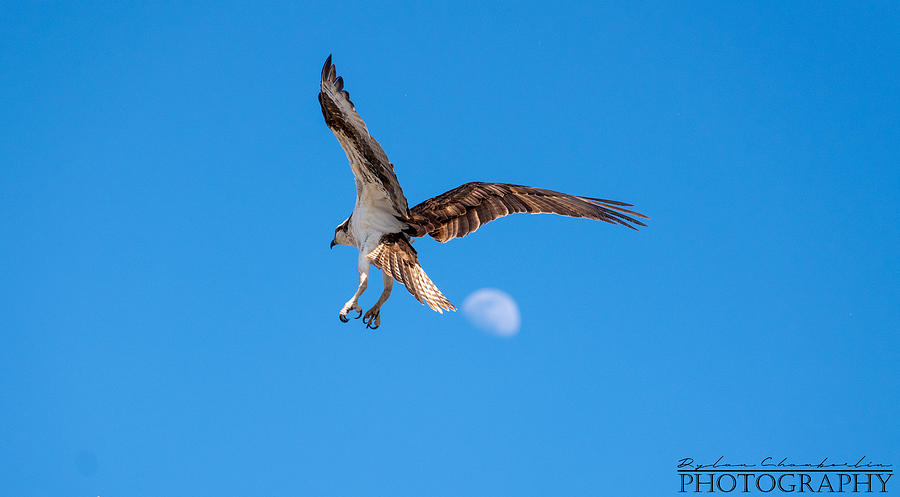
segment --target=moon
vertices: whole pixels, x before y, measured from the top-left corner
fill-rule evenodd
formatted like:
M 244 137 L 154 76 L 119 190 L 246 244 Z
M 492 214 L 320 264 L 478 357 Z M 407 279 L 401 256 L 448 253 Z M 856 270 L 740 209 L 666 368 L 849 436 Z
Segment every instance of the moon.
M 466 316 L 473 325 L 494 335 L 505 337 L 511 337 L 518 333 L 521 325 L 521 318 L 518 306 L 513 298 L 501 290 L 490 288 L 484 288 L 476 291 L 466 297 L 462 305 L 463 311 Z

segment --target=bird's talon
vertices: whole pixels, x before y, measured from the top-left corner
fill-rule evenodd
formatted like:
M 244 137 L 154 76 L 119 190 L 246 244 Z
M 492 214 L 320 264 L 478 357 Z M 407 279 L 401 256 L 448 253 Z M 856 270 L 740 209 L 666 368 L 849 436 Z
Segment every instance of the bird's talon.
M 366 327 L 373 330 L 377 329 L 380 325 L 380 308 L 373 308 L 366 312 L 363 322 L 366 323 Z
M 348 302 L 341 310 L 339 313 L 339 317 L 340 321 L 345 323 L 349 321 L 347 314 L 352 311 L 356 311 L 360 314 L 355 318 L 358 319 L 362 314 L 362 308 L 356 303 Z
M 359 311 L 358 309 L 358 315 L 353 319 L 359 319 L 361 318 L 363 314 L 361 308 Z

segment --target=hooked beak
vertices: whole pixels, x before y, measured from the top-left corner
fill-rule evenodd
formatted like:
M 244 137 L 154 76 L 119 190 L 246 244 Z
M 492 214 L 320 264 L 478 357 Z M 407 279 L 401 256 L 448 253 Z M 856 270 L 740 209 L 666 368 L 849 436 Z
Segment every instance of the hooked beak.
M 336 243 L 333 239 L 330 244 L 330 249 L 334 249 L 333 248 L 336 244 Z

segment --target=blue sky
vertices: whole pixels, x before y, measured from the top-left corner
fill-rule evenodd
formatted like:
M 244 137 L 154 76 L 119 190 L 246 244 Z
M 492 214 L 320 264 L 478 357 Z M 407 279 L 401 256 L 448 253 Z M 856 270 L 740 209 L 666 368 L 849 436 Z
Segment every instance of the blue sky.
M 894 2 L 562 3 L 410 5 L 219 2 L 77 3 L 5 2 L 0 8 L 0 282 L 0 400 L 0 487 L 16 496 L 669 495 L 678 490 L 674 467 L 678 458 L 754 460 L 777 455 L 802 460 L 869 458 L 881 463 L 900 463 L 900 217 L 900 56 L 900 10 Z M 640 233 L 600 223 L 549 216 L 514 216 L 492 223 L 472 236 L 443 245 L 428 239 L 415 244 L 425 270 L 455 304 L 480 287 L 498 288 L 514 296 L 523 314 L 520 334 L 504 339 L 479 332 L 460 313 L 438 316 L 396 286 L 377 333 L 335 317 L 356 286 L 356 250 L 328 247 L 334 229 L 352 210 L 354 187 L 344 154 L 322 120 L 316 98 L 319 70 L 330 52 L 362 116 L 391 159 L 411 205 L 471 180 L 512 182 L 631 202 L 653 219 Z M 367 309 L 381 289 L 377 282 L 361 300 Z

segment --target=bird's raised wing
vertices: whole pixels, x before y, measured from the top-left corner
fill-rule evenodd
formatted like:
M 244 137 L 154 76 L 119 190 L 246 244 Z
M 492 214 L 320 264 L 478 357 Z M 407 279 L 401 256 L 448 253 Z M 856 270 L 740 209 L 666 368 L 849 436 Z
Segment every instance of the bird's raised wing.
M 385 235 L 378 246 L 366 256 L 373 264 L 384 272 L 389 274 L 396 280 L 404 285 L 407 289 L 419 302 L 427 305 L 432 309 L 440 313 L 444 310 L 456 310 L 455 306 L 445 297 L 430 279 L 421 267 L 417 259 L 417 253 L 403 235 L 399 233 Z
M 347 156 L 356 179 L 358 196 L 366 185 L 375 184 L 385 191 L 396 214 L 403 218 L 407 215 L 408 205 L 388 157 L 375 139 L 370 135 L 364 122 L 356 111 L 347 91 L 343 89 L 343 78 L 338 77 L 330 54 L 321 71 L 321 88 L 318 97 L 323 115 L 326 123 L 336 136 Z
M 425 201 L 411 209 L 409 234 L 416 237 L 428 234 L 438 241 L 443 242 L 472 233 L 488 222 L 512 213 L 550 213 L 573 217 L 593 219 L 621 225 L 637 230 L 634 225 L 645 226 L 637 217 L 650 219 L 644 215 L 627 209 L 631 204 L 609 200 L 571 195 L 545 189 L 511 184 L 471 182 Z

